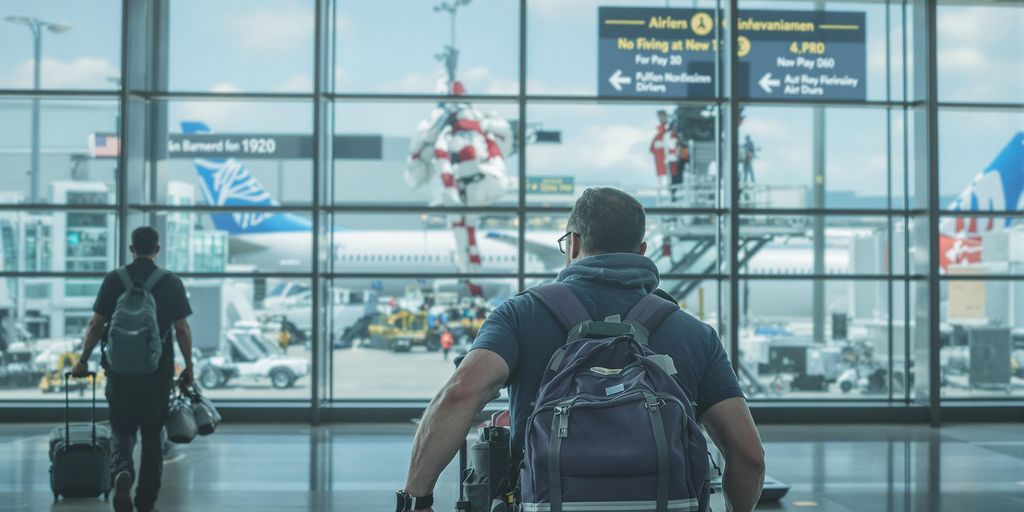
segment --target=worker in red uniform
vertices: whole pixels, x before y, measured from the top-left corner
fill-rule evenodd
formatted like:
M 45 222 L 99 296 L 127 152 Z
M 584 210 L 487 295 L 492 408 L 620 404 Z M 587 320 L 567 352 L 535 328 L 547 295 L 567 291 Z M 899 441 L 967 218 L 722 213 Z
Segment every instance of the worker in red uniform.
M 446 327 L 442 332 L 440 336 L 440 345 L 442 350 L 444 362 L 449 360 L 449 354 L 454 344 L 455 340 L 453 335 Z
M 658 124 L 657 131 L 650 145 L 650 151 L 654 157 L 659 185 L 670 190 L 673 202 L 683 181 L 683 177 L 680 158 L 683 151 L 679 141 L 678 133 L 665 110 L 657 110 Z M 688 161 L 688 152 L 685 153 Z

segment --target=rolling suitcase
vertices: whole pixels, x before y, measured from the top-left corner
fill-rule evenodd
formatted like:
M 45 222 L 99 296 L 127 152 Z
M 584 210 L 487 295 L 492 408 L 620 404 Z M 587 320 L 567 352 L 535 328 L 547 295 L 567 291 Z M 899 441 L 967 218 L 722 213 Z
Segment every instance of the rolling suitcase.
M 93 382 L 93 392 L 91 410 L 91 424 L 71 424 L 69 417 L 70 404 L 68 389 L 69 372 L 65 374 L 65 425 L 54 429 L 51 433 L 49 455 L 51 464 L 50 471 L 51 487 L 55 502 L 61 497 L 97 497 L 102 495 L 107 500 L 111 489 L 110 464 L 111 442 L 111 432 L 108 427 L 96 424 L 96 373 L 90 372 Z
M 460 512 L 512 512 L 520 509 L 515 504 L 515 472 L 510 465 L 510 436 L 508 411 L 501 411 L 493 414 L 490 421 L 486 422 L 480 426 L 476 440 L 472 443 L 464 442 L 459 452 L 459 500 L 456 504 L 456 510 Z

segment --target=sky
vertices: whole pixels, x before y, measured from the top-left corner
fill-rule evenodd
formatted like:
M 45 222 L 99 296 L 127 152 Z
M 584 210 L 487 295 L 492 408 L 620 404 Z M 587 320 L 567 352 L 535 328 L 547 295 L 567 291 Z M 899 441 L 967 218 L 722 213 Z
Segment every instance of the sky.
M 312 92 L 314 4 L 307 0 L 172 0 L 170 16 L 169 88 L 178 91 L 262 92 Z M 367 2 L 338 0 L 335 88 L 338 92 L 435 93 L 441 69 L 434 57 L 450 39 L 447 14 L 432 12 L 433 2 L 418 0 Z M 526 120 L 562 131 L 563 144 L 528 148 L 528 173 L 539 175 L 575 175 L 579 182 L 654 186 L 655 178 L 648 146 L 656 125 L 654 111 L 671 105 L 570 104 L 530 103 Z M 1024 103 L 1024 7 L 1003 5 L 965 6 L 943 4 L 939 9 L 939 100 Z M 120 2 L 112 0 L 0 0 L 0 16 L 25 15 L 72 24 L 70 32 L 43 35 L 42 86 L 49 89 L 114 89 L 120 66 Z M 596 91 L 596 14 L 601 5 L 663 6 L 657 1 L 531 0 L 528 7 L 527 46 L 527 89 L 530 94 L 594 95 Z M 827 108 L 826 114 L 827 189 L 877 197 L 885 192 L 887 127 L 892 128 L 894 183 L 902 183 L 903 118 L 897 111 L 890 118 L 884 108 Z M 471 94 L 514 94 L 518 88 L 518 2 L 504 0 L 475 0 L 457 16 L 456 37 L 460 51 L 459 74 Z M 1024 130 L 1024 112 L 944 110 L 939 115 L 941 195 L 954 195 L 995 156 L 1016 131 Z M 741 129 L 763 150 L 755 167 L 759 181 L 781 185 L 805 185 L 811 183 L 812 108 L 797 106 L 750 106 Z M 299 102 L 217 102 L 174 101 L 169 106 L 172 128 L 185 119 L 204 119 L 214 131 L 310 133 L 312 106 Z M 867 89 L 869 100 L 885 100 L 886 38 L 893 58 L 891 92 L 894 100 L 902 98 L 902 38 L 899 7 L 891 10 L 893 30 L 886 32 L 884 3 L 836 2 L 827 9 L 865 12 L 867 27 Z M 336 109 L 336 132 L 408 137 L 432 107 L 431 103 L 345 102 Z M 31 87 L 31 39 L 26 27 L 0 21 L 0 88 Z M 810 10 L 811 2 L 746 1 L 740 8 Z M 486 105 L 510 116 L 517 111 L 514 103 Z M 673 1 L 674 7 L 692 7 L 693 1 Z M 714 2 L 695 2 L 702 8 Z

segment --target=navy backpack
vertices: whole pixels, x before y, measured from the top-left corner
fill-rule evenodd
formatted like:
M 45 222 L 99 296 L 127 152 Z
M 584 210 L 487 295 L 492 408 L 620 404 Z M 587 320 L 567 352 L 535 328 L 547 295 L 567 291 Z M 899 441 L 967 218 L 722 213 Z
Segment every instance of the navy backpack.
M 521 500 L 523 512 L 580 512 L 619 511 L 686 512 L 707 510 L 710 488 L 707 444 L 696 420 L 694 405 L 674 376 L 676 372 L 670 356 L 655 353 L 648 345 L 648 336 L 679 306 L 652 294 L 641 299 L 623 320 L 616 316 L 594 322 L 572 290 L 561 282 L 526 290 L 544 304 L 568 332 L 566 343 L 552 356 L 541 383 L 540 390 L 527 425 L 524 460 L 520 477 Z

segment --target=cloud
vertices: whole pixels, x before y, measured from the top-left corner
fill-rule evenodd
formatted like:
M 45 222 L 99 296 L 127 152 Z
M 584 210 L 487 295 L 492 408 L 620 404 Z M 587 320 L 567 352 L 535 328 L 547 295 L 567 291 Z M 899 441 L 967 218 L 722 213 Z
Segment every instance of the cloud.
M 308 8 L 302 9 L 294 7 L 283 9 L 265 9 L 249 11 L 233 19 L 233 28 L 239 35 L 239 41 L 249 49 L 270 52 L 293 55 L 296 49 L 305 49 L 312 48 L 315 30 L 315 20 L 313 11 Z
M 306 75 L 296 75 L 282 82 L 274 88 L 279 92 L 285 92 L 308 93 L 312 92 L 313 86 L 311 78 Z
M 594 174 L 611 170 L 618 179 L 630 172 L 652 168 L 648 144 L 653 131 L 636 126 L 618 124 L 597 126 L 589 125 L 579 131 L 564 132 L 565 138 L 560 146 L 548 146 L 538 145 L 529 149 L 530 166 L 540 171 L 557 171 L 578 173 L 587 175 L 589 180 L 603 178 Z
M 594 88 L 559 84 L 552 85 L 542 80 L 530 78 L 527 81 L 527 89 L 529 94 L 558 95 L 575 95 L 590 96 L 595 94 Z
M 1024 68 L 1020 65 L 1024 56 L 1024 45 L 1019 44 L 1019 34 L 1023 21 L 1019 7 L 961 7 L 947 6 L 939 9 L 937 23 L 937 50 L 940 100 L 1018 101 L 1023 97 L 1020 85 L 1024 79 Z
M 536 16 L 548 20 L 564 20 L 567 18 L 577 18 L 583 12 L 591 12 L 596 15 L 598 3 L 593 0 L 549 0 L 545 1 L 530 2 L 528 13 L 530 17 Z
M 247 110 L 251 111 L 251 105 L 234 101 L 185 101 L 171 105 L 176 111 L 177 119 L 181 121 L 192 120 L 205 122 L 215 132 L 224 130 L 223 126 L 231 122 L 231 120 L 245 115 Z M 234 84 L 221 82 L 210 88 L 210 92 L 225 93 L 231 93 L 244 92 L 243 89 Z
M 476 67 L 460 71 L 457 79 L 464 84 L 469 94 L 511 95 L 518 93 L 518 81 L 514 79 L 495 77 L 487 67 Z M 381 88 L 388 91 L 412 93 L 428 93 L 439 92 L 439 85 L 444 76 L 443 71 L 439 70 L 434 73 L 409 73 L 397 82 L 386 84 Z
M 240 87 L 230 83 L 222 82 L 215 84 L 212 88 L 211 86 L 210 92 L 225 93 L 239 93 L 245 91 Z
M 756 146 L 761 149 L 754 165 L 757 180 L 763 182 L 785 184 L 803 183 L 809 181 L 812 155 L 807 146 L 794 144 L 794 134 L 808 133 L 809 119 L 801 115 L 785 121 L 785 116 L 767 109 L 760 109 L 756 112 L 747 112 L 740 131 L 740 138 L 750 135 Z
M 338 14 L 336 17 L 335 26 L 335 30 L 339 35 L 343 34 L 346 36 L 351 37 L 358 34 L 356 24 L 351 19 L 351 18 L 343 14 Z
M 120 76 L 120 69 L 108 60 L 95 57 L 80 57 L 69 61 L 50 58 L 43 58 L 40 72 L 42 87 L 50 89 L 58 88 L 65 89 L 111 89 L 117 86 L 107 78 Z M 31 58 L 17 65 L 14 71 L 7 80 L 2 81 L 5 87 L 29 89 L 33 84 L 33 62 Z

